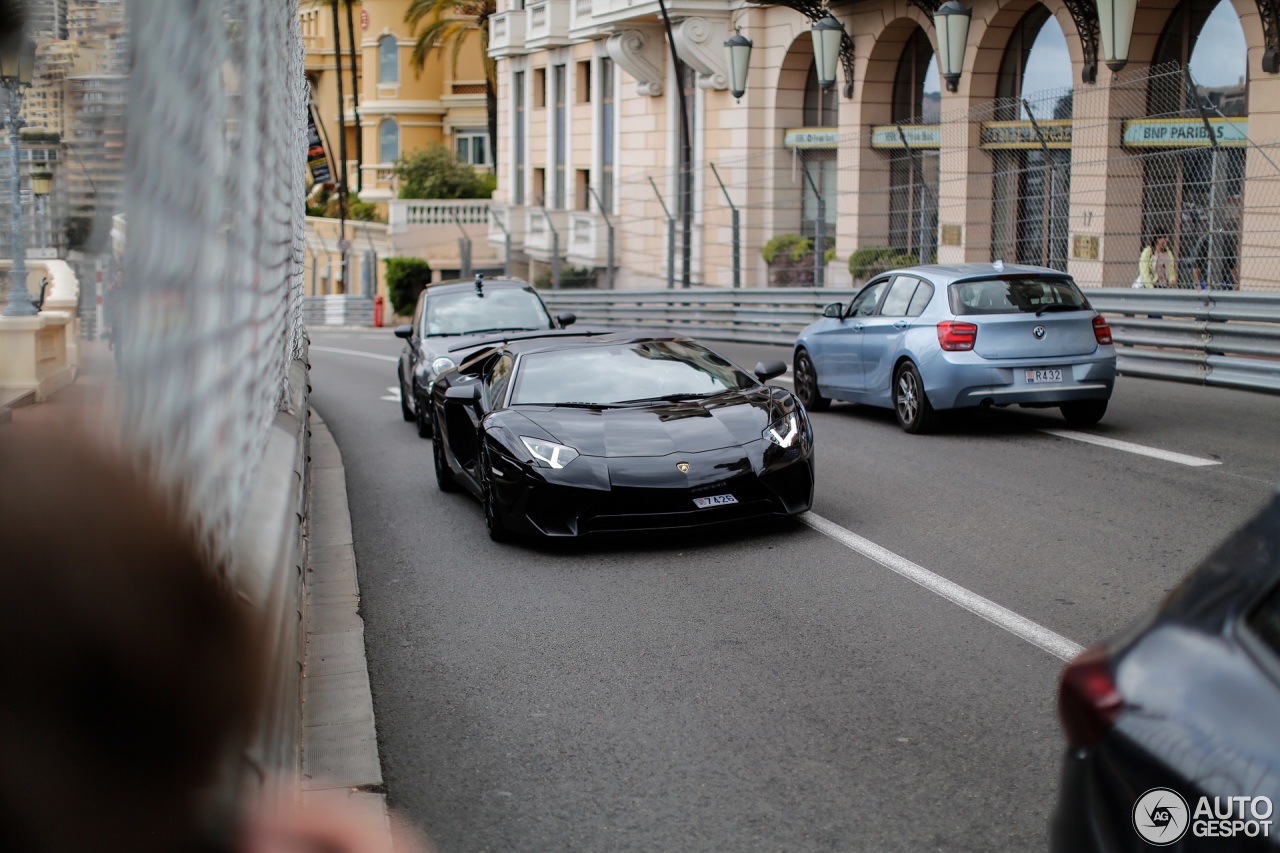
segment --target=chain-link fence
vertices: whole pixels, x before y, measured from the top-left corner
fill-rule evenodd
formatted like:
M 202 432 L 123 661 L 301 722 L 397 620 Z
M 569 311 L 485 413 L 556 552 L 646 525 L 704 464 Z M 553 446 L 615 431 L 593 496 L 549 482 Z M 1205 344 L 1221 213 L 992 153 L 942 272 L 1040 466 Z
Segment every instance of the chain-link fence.
M 1112 83 L 996 100 L 926 121 L 918 118 L 848 132 L 808 129 L 784 147 L 738 158 L 708 157 L 696 165 L 691 284 L 733 286 L 732 202 L 741 219 L 741 286 L 813 286 L 812 251 L 819 237 L 837 252 L 826 272 L 826 285 L 851 283 L 884 268 L 936 259 L 1001 260 L 1067 269 L 1087 286 L 1140 286 L 1280 291 L 1280 164 L 1280 143 L 1250 135 L 1244 83 L 1234 87 L 1198 87 L 1184 66 L 1166 66 L 1112 77 Z M 655 203 L 660 188 L 678 186 L 674 174 L 647 173 L 623 178 L 616 226 L 620 260 L 630 287 L 664 286 L 670 261 L 664 252 L 665 217 Z M 767 264 L 760 255 L 770 240 L 789 233 L 807 239 L 810 253 L 796 252 Z M 676 227 L 676 258 L 682 256 L 683 229 Z
M 121 370 L 123 433 L 166 481 L 180 485 L 216 556 L 228 562 L 276 412 L 286 404 L 287 367 L 302 353 L 301 297 L 304 242 L 305 79 L 295 3 L 288 0 L 207 0 L 196 4 L 168 0 L 129 0 L 127 22 L 134 49 L 129 79 L 124 172 L 127 231 L 120 282 L 108 295 L 110 322 Z

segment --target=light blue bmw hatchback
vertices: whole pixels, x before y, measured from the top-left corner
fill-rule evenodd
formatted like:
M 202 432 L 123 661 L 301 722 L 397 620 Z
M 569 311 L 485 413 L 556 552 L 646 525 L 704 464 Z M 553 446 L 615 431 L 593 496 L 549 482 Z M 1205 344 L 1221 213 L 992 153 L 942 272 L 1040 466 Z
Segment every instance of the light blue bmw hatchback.
M 810 410 L 823 410 L 833 398 L 894 409 L 904 431 L 925 433 L 935 425 L 937 411 L 988 406 L 1057 407 L 1072 425 L 1091 425 L 1103 418 L 1113 389 L 1117 360 L 1109 326 L 1067 274 L 1041 267 L 995 264 L 929 265 L 887 272 L 870 281 L 850 303 L 827 304 L 821 319 L 802 330 L 795 345 L 793 368 L 796 393 Z

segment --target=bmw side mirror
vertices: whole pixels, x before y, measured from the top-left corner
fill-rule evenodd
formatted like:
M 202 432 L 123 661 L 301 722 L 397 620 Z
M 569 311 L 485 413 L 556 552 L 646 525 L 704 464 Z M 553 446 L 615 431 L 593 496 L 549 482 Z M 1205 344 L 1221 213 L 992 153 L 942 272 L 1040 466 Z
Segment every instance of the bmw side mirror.
M 445 403 L 472 403 L 477 402 L 480 398 L 480 389 L 478 384 L 469 384 L 468 385 L 452 386 L 447 389 L 445 393 Z
M 837 302 L 826 305 L 823 310 L 822 316 L 826 318 L 839 318 L 843 315 L 844 307 L 842 303 Z
M 399 338 L 408 339 L 412 336 L 413 330 L 413 326 L 409 324 L 397 326 L 394 330 L 394 335 Z
M 576 314 L 572 312 L 567 312 L 558 314 L 556 318 L 561 328 L 564 328 L 569 326 L 576 322 Z
M 766 362 L 758 362 L 754 369 L 754 373 L 761 382 L 764 382 L 784 374 L 787 370 L 787 365 L 782 360 L 773 360 Z

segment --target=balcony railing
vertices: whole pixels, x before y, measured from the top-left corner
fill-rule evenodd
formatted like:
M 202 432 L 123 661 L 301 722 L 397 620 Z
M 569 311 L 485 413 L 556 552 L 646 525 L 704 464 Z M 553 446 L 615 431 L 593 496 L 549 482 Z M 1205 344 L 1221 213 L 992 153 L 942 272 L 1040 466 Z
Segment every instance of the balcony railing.
M 568 214 L 569 228 L 569 237 L 564 250 L 570 263 L 581 266 L 600 267 L 607 265 L 608 229 L 603 219 L 599 214 L 586 211 L 575 211 Z
M 566 211 L 558 210 L 545 210 L 541 208 L 526 208 L 526 230 L 524 244 L 525 252 L 541 260 L 549 259 L 553 251 L 553 231 L 559 234 L 559 251 L 562 256 L 567 252 L 570 237 Z
M 527 21 L 525 44 L 528 49 L 540 49 L 568 44 L 569 38 L 570 0 L 540 0 L 527 6 Z
M 433 227 L 463 225 L 489 225 L 489 200 L 393 200 L 388 202 L 388 219 L 392 234 L 402 234 L 415 227 Z
M 505 56 L 522 54 L 525 48 L 526 30 L 526 12 L 522 10 L 511 10 L 494 15 L 490 20 L 490 35 L 488 51 L 491 57 L 499 58 Z
M 525 207 L 500 204 L 491 204 L 488 237 L 491 246 L 499 248 L 503 246 L 506 238 L 504 227 L 510 232 L 511 244 L 514 251 L 524 247 L 528 220 Z

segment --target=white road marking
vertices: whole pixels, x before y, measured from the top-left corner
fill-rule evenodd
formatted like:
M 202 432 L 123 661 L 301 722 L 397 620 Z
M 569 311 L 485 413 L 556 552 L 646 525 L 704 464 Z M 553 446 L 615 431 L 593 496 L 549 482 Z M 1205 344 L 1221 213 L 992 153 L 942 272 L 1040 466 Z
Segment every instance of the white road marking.
M 389 396 L 380 397 L 380 400 L 386 401 L 399 402 L 401 401 L 401 391 L 399 387 L 390 387 L 386 389 L 389 393 Z
M 1070 430 L 1058 429 L 1042 429 L 1041 432 L 1063 438 L 1145 456 L 1192 467 L 1200 467 L 1220 465 L 1220 461 L 1163 450 L 1142 445 Z
M 399 362 L 399 356 L 390 356 L 360 351 L 338 348 L 313 345 L 309 349 L 315 351 L 342 354 L 392 362 Z
M 800 521 L 817 531 L 961 607 L 975 614 L 1064 661 L 1069 661 L 1083 651 L 1082 646 L 1054 632 L 908 560 L 812 512 L 808 512 L 798 517 Z

